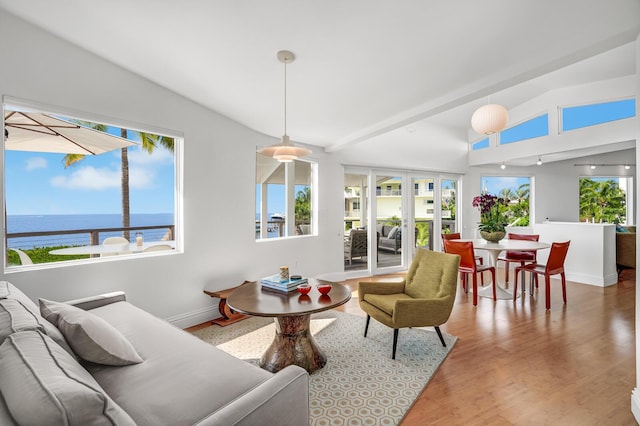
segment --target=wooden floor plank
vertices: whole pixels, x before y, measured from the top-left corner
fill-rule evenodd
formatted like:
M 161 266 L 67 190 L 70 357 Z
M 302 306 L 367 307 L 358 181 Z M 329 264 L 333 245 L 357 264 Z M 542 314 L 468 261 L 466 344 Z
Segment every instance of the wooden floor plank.
M 460 338 L 452 351 L 402 422 L 402 426 L 447 425 L 636 425 L 630 407 L 631 392 L 635 386 L 635 270 L 624 270 L 617 285 L 604 288 L 567 282 L 567 305 L 563 304 L 559 281 L 552 280 L 551 310 L 545 310 L 543 286 L 536 290 L 532 298 L 528 295 L 515 301 L 480 299 L 477 308 L 472 305 L 472 296 L 459 290 L 451 317 L 441 329 Z M 365 316 L 358 306 L 356 290 L 358 281 L 378 281 L 401 276 L 396 275 L 344 281 L 354 292 L 354 298 L 338 310 Z M 402 345 L 402 331 L 397 344 Z M 499 270 L 500 281 L 504 271 Z

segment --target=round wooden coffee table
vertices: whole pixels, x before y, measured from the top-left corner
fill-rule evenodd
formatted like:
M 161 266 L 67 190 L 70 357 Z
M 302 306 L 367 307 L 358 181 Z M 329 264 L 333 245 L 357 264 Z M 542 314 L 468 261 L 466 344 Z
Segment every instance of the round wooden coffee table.
M 273 341 L 260 360 L 260 366 L 268 371 L 276 372 L 289 365 L 297 365 L 305 369 L 310 373 L 321 368 L 326 364 L 327 358 L 316 342 L 309 330 L 310 314 L 331 309 L 347 302 L 351 297 L 351 291 L 343 285 L 332 283 L 332 290 L 326 295 L 321 295 L 315 286 L 322 280 L 308 279 L 313 288 L 308 295 L 301 295 L 298 291 L 284 293 L 263 289 L 259 282 L 252 282 L 242 285 L 233 291 L 227 298 L 227 303 L 234 311 L 253 316 L 274 317 L 276 332 Z

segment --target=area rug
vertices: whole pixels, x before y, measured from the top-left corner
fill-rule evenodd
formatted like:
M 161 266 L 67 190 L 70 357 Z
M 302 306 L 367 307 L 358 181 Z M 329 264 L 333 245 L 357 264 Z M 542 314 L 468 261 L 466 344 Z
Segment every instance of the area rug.
M 411 406 L 456 342 L 457 337 L 443 333 L 447 348 L 443 347 L 433 328 L 400 329 L 396 360 L 391 359 L 393 331 L 372 319 L 370 324 L 367 338 L 363 337 L 365 317 L 334 311 L 311 315 L 311 332 L 328 358 L 326 366 L 310 376 L 310 421 L 313 426 L 397 425 Z M 227 352 L 257 366 L 261 356 L 272 340 L 275 332 L 273 320 L 268 318 L 253 317 L 225 327 L 212 326 L 193 332 L 201 339 Z

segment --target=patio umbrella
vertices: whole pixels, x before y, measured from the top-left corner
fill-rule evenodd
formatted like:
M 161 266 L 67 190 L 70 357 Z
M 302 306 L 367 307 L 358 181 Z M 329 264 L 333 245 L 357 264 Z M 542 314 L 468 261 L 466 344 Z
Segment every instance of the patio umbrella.
M 88 128 L 45 113 L 35 112 L 5 111 L 5 149 L 10 150 L 57 153 L 72 154 L 97 155 L 116 149 L 136 145 L 136 143 L 123 138 L 100 131 Z

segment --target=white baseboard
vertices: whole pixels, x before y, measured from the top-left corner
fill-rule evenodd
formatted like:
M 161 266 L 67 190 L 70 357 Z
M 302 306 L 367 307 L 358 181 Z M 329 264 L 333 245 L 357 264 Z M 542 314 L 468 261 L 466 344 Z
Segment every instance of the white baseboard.
M 217 305 L 215 306 L 207 307 L 202 309 L 181 314 L 164 319 L 174 325 L 182 329 L 204 323 L 221 317 Z
M 595 275 L 580 273 L 565 271 L 566 276 L 566 280 L 578 283 L 592 285 L 602 287 L 613 285 L 617 283 L 618 279 L 617 273 L 609 274 L 603 277 L 602 275 Z M 559 276 L 557 275 L 551 278 L 559 278 Z
M 637 423 L 640 424 L 640 396 L 638 390 L 638 388 L 634 388 L 631 395 L 631 409 L 632 413 L 634 416 Z

